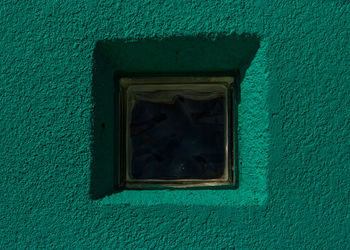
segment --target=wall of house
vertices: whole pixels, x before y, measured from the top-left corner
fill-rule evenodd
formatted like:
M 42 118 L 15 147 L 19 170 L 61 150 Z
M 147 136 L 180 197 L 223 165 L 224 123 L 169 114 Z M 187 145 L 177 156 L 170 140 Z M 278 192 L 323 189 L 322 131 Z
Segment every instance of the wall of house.
M 0 137 L 0 248 L 48 247 L 63 248 L 204 248 L 209 246 L 247 248 L 341 248 L 350 245 L 350 129 L 350 76 L 349 72 L 350 6 L 348 1 L 337 0 L 309 1 L 264 0 L 198 1 L 181 0 L 75 1 L 57 0 L 48 2 L 3 0 L 0 4 Z M 114 71 L 131 72 L 194 72 L 229 71 L 237 69 L 241 71 L 237 126 L 239 186 L 236 190 L 154 190 L 113 192 L 112 178 L 115 147 L 113 143 L 113 75 Z

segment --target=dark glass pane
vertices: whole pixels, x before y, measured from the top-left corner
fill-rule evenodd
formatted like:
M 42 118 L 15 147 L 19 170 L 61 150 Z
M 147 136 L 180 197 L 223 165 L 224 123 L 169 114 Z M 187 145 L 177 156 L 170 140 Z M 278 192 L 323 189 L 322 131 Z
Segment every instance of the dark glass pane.
M 225 164 L 225 100 L 222 94 L 214 98 L 203 100 L 195 100 L 177 95 L 173 97 L 171 102 L 155 102 L 136 99 L 131 113 L 130 132 L 130 137 L 132 157 L 130 173 L 133 179 L 164 179 L 168 180 L 183 179 L 207 179 L 220 178 L 224 174 Z

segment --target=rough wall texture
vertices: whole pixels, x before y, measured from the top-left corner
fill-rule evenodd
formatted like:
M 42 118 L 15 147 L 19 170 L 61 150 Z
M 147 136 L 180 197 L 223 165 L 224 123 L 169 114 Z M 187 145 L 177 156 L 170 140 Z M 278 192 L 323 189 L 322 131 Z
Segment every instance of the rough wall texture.
M 19 1 L 2 0 L 0 4 L 0 137 L 0 248 L 48 247 L 63 248 L 180 248 L 226 247 L 249 248 L 347 248 L 350 243 L 350 132 L 350 75 L 349 71 L 350 5 L 348 1 L 273 0 L 189 1 L 154 1 L 140 0 L 118 1 Z M 108 195 L 108 185 L 96 191 L 108 174 L 94 176 L 103 166 L 108 166 L 112 153 L 108 151 L 109 136 L 102 144 L 104 134 L 112 134 L 110 111 L 111 95 L 103 96 L 111 81 L 107 73 L 125 67 L 129 70 L 146 70 L 150 62 L 142 48 L 157 49 L 152 40 L 164 47 L 165 58 L 176 58 L 166 48 L 182 51 L 182 46 L 169 47 L 165 42 L 174 37 L 194 41 L 194 47 L 204 39 L 215 42 L 226 36 L 223 50 L 207 44 L 202 54 L 224 53 L 238 45 L 242 47 L 241 55 L 253 58 L 236 57 L 232 62 L 213 64 L 218 69 L 239 67 L 244 74 L 241 84 L 241 101 L 238 107 L 238 130 L 240 186 L 237 190 L 164 191 L 121 192 Z M 132 41 L 142 45 L 123 50 L 120 44 Z M 105 122 L 106 133 L 99 131 L 99 118 Z M 247 51 L 243 45 L 245 34 L 249 34 Z M 176 59 L 173 63 L 157 69 L 170 70 Z M 95 147 L 107 147 L 107 152 L 97 151 Z M 208 62 L 195 70 L 207 70 Z M 101 81 L 101 72 L 106 74 L 106 82 Z M 119 53 L 126 57 L 126 62 L 120 58 Z M 193 51 L 187 46 L 187 55 Z M 140 64 L 139 53 L 143 56 Z

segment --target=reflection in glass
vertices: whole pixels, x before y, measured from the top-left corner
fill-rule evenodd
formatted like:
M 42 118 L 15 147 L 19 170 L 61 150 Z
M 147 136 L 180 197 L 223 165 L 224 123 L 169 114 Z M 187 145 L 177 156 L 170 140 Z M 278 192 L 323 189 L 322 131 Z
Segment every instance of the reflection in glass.
M 167 102 L 158 102 L 142 100 L 136 100 L 133 106 L 130 125 L 131 150 L 132 152 L 130 174 L 134 179 L 206 179 L 219 178 L 223 175 L 225 166 L 225 135 L 224 96 L 211 97 L 209 100 L 194 100 L 190 98 L 185 98 L 181 95 L 177 95 Z

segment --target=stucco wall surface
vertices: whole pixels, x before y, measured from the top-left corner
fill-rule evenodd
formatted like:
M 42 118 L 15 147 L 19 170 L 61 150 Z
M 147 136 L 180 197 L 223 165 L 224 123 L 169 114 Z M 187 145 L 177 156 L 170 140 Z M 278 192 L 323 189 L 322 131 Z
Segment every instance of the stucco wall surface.
M 317 1 L 307 0 L 271 0 L 191 1 L 187 0 L 69 1 L 62 0 L 42 1 L 19 1 L 1 0 L 0 8 L 0 247 L 4 249 L 49 247 L 54 248 L 174 248 L 267 248 L 271 249 L 294 248 L 347 249 L 350 244 L 350 62 L 349 58 L 350 24 L 350 2 L 340 0 Z M 240 69 L 242 73 L 237 123 L 239 186 L 236 190 L 160 190 L 109 192 L 109 165 L 113 160 L 113 151 L 110 146 L 113 123 L 111 116 L 113 74 L 115 70 L 143 71 L 152 70 L 153 65 L 157 71 L 196 71 Z

